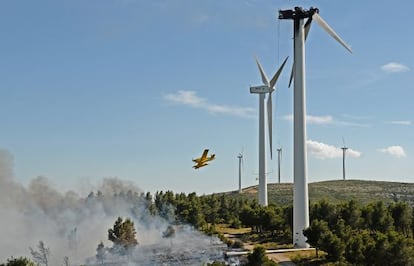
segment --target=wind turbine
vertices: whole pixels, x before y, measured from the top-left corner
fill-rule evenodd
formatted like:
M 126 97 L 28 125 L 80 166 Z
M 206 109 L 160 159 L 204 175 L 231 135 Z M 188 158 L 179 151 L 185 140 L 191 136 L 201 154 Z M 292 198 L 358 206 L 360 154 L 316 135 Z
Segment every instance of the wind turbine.
M 279 19 L 291 19 L 294 23 L 294 58 L 292 76 L 294 80 L 294 174 L 294 187 L 293 234 L 293 242 L 294 246 L 300 248 L 309 246 L 306 242 L 306 238 L 303 234 L 303 230 L 309 226 L 309 204 L 308 200 L 307 167 L 306 134 L 306 100 L 305 69 L 305 40 L 308 34 L 312 21 L 316 21 L 323 29 L 350 52 L 353 52 L 349 47 L 319 15 L 319 9 L 311 7 L 308 11 L 300 7 L 296 7 L 292 10 L 279 10 Z M 306 25 L 303 21 L 307 18 Z
M 281 178 L 280 176 L 281 172 L 280 165 L 281 163 L 282 149 L 280 146 L 277 150 L 278 154 L 278 181 L 279 185 L 281 182 Z
M 242 193 L 242 189 L 241 180 L 242 173 L 240 172 L 242 172 L 243 156 L 243 152 L 241 152 L 237 157 L 239 160 L 239 188 L 238 192 L 241 193 Z
M 264 85 L 258 86 L 250 87 L 250 93 L 255 94 L 259 94 L 259 191 L 258 196 L 260 205 L 264 206 L 268 206 L 267 191 L 266 168 L 265 136 L 265 113 L 264 109 L 265 101 L 265 94 L 268 93 L 269 95 L 267 103 L 267 109 L 268 127 L 269 133 L 270 155 L 272 158 L 272 92 L 275 90 L 274 87 L 286 62 L 288 58 L 286 58 L 282 64 L 276 72 L 270 81 L 268 79 L 258 59 L 255 59 L 260 72 L 263 84 Z
M 343 180 L 345 180 L 345 159 L 346 151 L 348 148 L 347 146 L 346 148 L 345 142 L 343 137 L 342 139 L 343 143 L 343 147 L 341 148 L 343 152 Z

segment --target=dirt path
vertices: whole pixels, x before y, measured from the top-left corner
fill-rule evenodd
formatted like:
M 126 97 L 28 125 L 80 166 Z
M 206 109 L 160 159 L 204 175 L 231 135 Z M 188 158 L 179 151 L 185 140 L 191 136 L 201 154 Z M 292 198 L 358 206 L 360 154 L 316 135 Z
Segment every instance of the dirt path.
M 269 259 L 273 260 L 273 261 L 278 263 L 283 266 L 294 266 L 297 264 L 294 264 L 286 254 L 282 253 L 272 253 L 274 254 L 269 254 L 267 255 Z
M 269 253 L 271 254 L 267 254 L 268 258 L 278 263 L 282 266 L 294 266 L 297 265 L 293 263 L 290 259 L 290 257 L 283 253 Z M 243 244 L 244 249 L 248 250 L 249 251 L 253 251 L 253 250 L 255 246 L 254 244 L 248 243 L 243 242 L 244 246 Z M 235 235 L 229 234 L 225 234 L 225 237 L 232 240 L 237 240 L 241 241 L 242 240 Z

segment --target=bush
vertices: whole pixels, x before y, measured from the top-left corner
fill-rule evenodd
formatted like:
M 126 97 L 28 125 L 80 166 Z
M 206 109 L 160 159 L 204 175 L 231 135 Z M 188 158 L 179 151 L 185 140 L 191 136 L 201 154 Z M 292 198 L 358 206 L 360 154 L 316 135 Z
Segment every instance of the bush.
M 248 256 L 248 263 L 245 265 L 250 266 L 275 266 L 278 265 L 274 262 L 268 259 L 266 255 L 266 250 L 263 246 L 259 245 L 254 248 L 253 253 L 250 253 Z
M 232 218 L 234 219 L 231 219 L 230 223 L 230 227 L 232 228 L 239 229 L 243 226 L 242 225 L 241 221 L 237 218 Z
M 233 243 L 232 247 L 235 248 L 243 248 L 244 246 L 243 242 L 239 240 L 235 240 Z
M 0 266 L 36 266 L 36 264 L 34 262 L 27 258 L 23 257 L 16 258 L 10 257 L 12 258 L 8 259 L 6 264 L 0 264 Z

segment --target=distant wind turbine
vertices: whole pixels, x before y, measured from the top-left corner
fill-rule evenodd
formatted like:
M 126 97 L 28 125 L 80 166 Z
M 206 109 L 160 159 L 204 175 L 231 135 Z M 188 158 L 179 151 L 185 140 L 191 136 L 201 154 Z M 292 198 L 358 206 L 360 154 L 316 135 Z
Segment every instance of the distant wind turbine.
M 306 238 L 303 234 L 303 230 L 309 226 L 309 204 L 308 200 L 307 167 L 306 136 L 306 100 L 305 69 L 305 40 L 308 34 L 312 21 L 316 21 L 323 29 L 350 52 L 352 52 L 350 48 L 320 16 L 318 8 L 312 8 L 305 10 L 300 7 L 296 7 L 292 10 L 279 10 L 279 19 L 291 19 L 294 23 L 294 55 L 292 77 L 294 80 L 294 170 L 294 192 L 293 225 L 293 242 L 294 246 L 300 248 L 309 246 L 306 242 Z M 306 25 L 303 21 L 307 18 Z
M 239 189 L 239 193 L 242 193 L 242 186 L 241 182 L 242 174 L 243 156 L 243 150 L 237 157 L 239 160 Z
M 347 146 L 346 148 L 345 142 L 343 137 L 342 139 L 343 143 L 343 147 L 341 148 L 343 152 L 343 180 L 347 179 L 344 177 L 346 177 L 345 172 L 345 161 L 346 151 L 348 148 Z
M 281 169 L 280 167 L 281 163 L 282 149 L 280 146 L 277 150 L 278 154 L 278 182 L 280 185 L 281 181 Z
M 264 108 L 265 94 L 268 93 L 269 95 L 267 103 L 267 107 L 268 127 L 269 133 L 270 155 L 272 158 L 272 92 L 275 90 L 274 87 L 286 62 L 288 58 L 286 58 L 275 74 L 270 81 L 268 79 L 258 59 L 255 59 L 260 72 L 263 84 L 260 86 L 250 87 L 250 93 L 255 94 L 259 94 L 259 191 L 258 196 L 260 205 L 264 206 L 268 206 L 267 191 L 266 168 L 265 136 L 265 113 Z

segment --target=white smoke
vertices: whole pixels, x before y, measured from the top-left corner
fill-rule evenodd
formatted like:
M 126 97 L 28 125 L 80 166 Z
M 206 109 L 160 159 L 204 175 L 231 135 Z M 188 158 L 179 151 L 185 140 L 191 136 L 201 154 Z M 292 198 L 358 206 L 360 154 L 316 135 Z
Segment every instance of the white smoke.
M 106 247 L 111 247 L 112 243 L 107 240 L 108 229 L 112 227 L 117 217 L 131 218 L 134 222 L 137 233 L 137 237 L 140 244 L 132 256 L 133 261 L 150 261 L 157 249 L 167 247 L 171 245 L 170 241 L 162 237 L 162 233 L 170 223 L 162 217 L 150 215 L 141 189 L 132 184 L 116 178 L 106 178 L 88 195 L 79 195 L 73 191 L 62 193 L 53 188 L 46 177 L 37 177 L 26 187 L 16 182 L 13 176 L 13 158 L 9 152 L 0 149 L 0 226 L 2 233 L 0 240 L 0 263 L 4 262 L 11 257 L 25 256 L 31 258 L 29 247 L 36 248 L 40 240 L 50 249 L 49 265 L 62 265 L 65 256 L 69 257 L 70 264 L 81 264 L 87 262 L 89 266 L 97 263 L 95 258 L 97 245 L 102 241 Z M 194 230 L 185 229 L 177 233 L 173 241 L 177 242 L 177 247 L 185 248 L 186 244 L 193 254 L 195 247 L 204 247 L 210 239 Z M 149 246 L 153 252 L 145 252 Z

